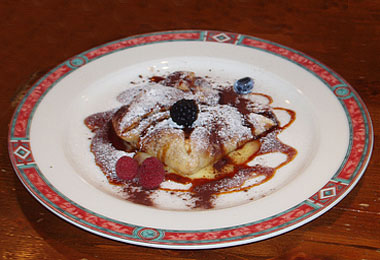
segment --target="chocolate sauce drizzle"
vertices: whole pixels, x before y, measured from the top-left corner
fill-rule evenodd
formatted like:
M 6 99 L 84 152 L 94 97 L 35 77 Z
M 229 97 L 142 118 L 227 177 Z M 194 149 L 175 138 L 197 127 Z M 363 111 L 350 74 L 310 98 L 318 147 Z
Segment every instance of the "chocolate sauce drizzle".
M 275 121 L 277 125 L 256 138 L 260 144 L 259 150 L 244 162 L 239 164 L 234 164 L 227 154 L 213 165 L 213 169 L 216 174 L 214 179 L 198 178 L 200 179 L 192 179 L 173 173 L 166 173 L 165 180 L 183 184 L 187 184 L 191 183 L 191 187 L 187 190 L 180 190 L 159 188 L 160 190 L 169 192 L 173 194 L 189 193 L 195 202 L 193 206 L 195 208 L 209 209 L 214 207 L 213 201 L 218 195 L 235 192 L 245 191 L 263 183 L 271 179 L 274 175 L 276 170 L 293 160 L 297 153 L 296 149 L 282 142 L 278 138 L 278 134 L 288 127 L 294 122 L 296 115 L 294 111 L 283 108 L 274 108 L 288 113 L 290 117 L 289 122 L 285 125 L 280 127 L 277 119 L 274 113 L 269 110 L 263 110 L 263 115 Z M 130 147 L 122 140 L 117 135 L 114 131 L 112 125 L 112 117 L 118 110 L 113 110 L 105 112 L 94 114 L 86 118 L 84 123 L 91 131 L 95 132 L 91 145 L 91 151 L 94 153 L 96 162 L 107 177 L 111 184 L 123 186 L 124 192 L 128 195 L 127 199 L 135 203 L 150 206 L 155 206 L 151 197 L 154 191 L 142 189 L 135 180 L 124 182 L 118 180 L 112 167 L 115 163 L 111 161 L 116 160 L 113 155 L 119 151 L 126 151 L 131 152 Z M 231 87 L 220 92 L 219 97 L 219 103 L 229 105 L 235 106 L 242 115 L 248 114 L 250 112 L 247 108 L 247 100 L 242 98 L 233 91 Z M 286 160 L 275 168 L 267 167 L 259 165 L 250 166 L 247 164 L 259 155 L 281 152 L 286 155 Z M 170 78 L 165 78 L 157 76 L 150 78 L 150 81 L 157 82 L 164 82 L 170 86 L 180 79 L 180 75 L 174 75 Z M 265 177 L 260 182 L 247 186 L 243 184 L 250 178 L 259 176 Z M 219 141 L 218 130 L 214 133 L 210 135 L 211 143 L 218 143 L 222 145 Z M 99 145 L 109 144 L 106 154 L 101 154 L 102 150 Z M 262 96 L 268 99 L 268 104 L 272 104 L 272 99 L 270 96 L 258 93 L 252 94 Z M 190 136 L 192 129 L 184 129 L 185 137 Z M 245 119 L 245 123 L 254 131 L 254 126 Z M 231 166 L 227 172 L 224 170 L 226 165 Z M 112 158 L 108 163 L 104 158 Z M 148 126 L 154 127 L 155 122 Z

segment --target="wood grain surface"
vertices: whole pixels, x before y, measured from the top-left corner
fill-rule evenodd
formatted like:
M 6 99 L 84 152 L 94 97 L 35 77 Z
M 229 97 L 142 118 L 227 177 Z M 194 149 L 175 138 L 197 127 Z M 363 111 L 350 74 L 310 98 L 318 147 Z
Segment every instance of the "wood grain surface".
M 336 0 L 316 1 L 278 1 L 184 0 L 131 0 L 109 1 L 96 0 L 78 1 L 49 0 L 12 1 L 2 0 L 0 4 L 0 78 L 1 82 L 0 109 L 1 120 L 0 181 L 0 259 L 76 259 L 81 260 L 104 259 L 271 259 L 291 259 L 295 260 L 318 259 L 334 260 L 347 259 L 380 259 L 380 154 L 379 150 L 380 108 L 379 46 L 380 38 L 380 2 L 375 0 L 340 1 Z M 18 179 L 9 161 L 7 148 L 8 128 L 15 106 L 25 90 L 47 71 L 63 61 L 79 53 L 104 43 L 137 34 L 174 29 L 209 29 L 234 32 L 251 35 L 279 43 L 303 52 L 332 68 L 354 87 L 367 105 L 372 118 L 375 131 L 375 144 L 371 161 L 364 175 L 356 187 L 335 207 L 314 221 L 283 235 L 255 243 L 227 248 L 208 250 L 173 250 L 155 249 L 120 243 L 97 236 L 75 227 L 51 213 L 31 196 Z

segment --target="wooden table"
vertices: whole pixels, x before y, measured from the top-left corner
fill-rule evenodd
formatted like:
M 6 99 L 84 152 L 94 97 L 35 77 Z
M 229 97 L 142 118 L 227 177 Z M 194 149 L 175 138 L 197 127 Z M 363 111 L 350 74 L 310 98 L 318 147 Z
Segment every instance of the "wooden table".
M 188 0 L 154 1 L 141 0 L 137 1 L 122 0 L 118 1 L 50 1 L 37 0 L 33 1 L 0 1 L 0 28 L 1 120 L 1 135 L 2 141 L 0 175 L 0 253 L 1 259 L 207 259 L 361 259 L 380 259 L 380 154 L 377 146 L 380 123 L 380 79 L 379 75 L 380 5 L 378 1 L 365 0 L 357 1 L 223 1 L 192 1 Z M 137 34 L 173 29 L 213 29 L 252 35 L 282 44 L 304 52 L 332 68 L 350 83 L 358 92 L 366 104 L 372 117 L 375 133 L 375 144 L 372 159 L 362 179 L 347 197 L 332 209 L 312 222 L 283 235 L 255 243 L 222 249 L 182 251 L 146 248 L 117 242 L 91 234 L 75 227 L 51 213 L 36 201 L 26 190 L 16 176 L 8 159 L 7 144 L 8 125 L 16 105 L 25 89 L 51 68 L 76 54 L 104 43 Z

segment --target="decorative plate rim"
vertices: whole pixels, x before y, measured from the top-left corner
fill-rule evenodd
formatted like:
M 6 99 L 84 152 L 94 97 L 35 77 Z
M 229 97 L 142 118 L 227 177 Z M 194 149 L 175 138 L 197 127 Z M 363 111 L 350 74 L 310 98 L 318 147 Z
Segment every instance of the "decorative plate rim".
M 25 95 L 19 104 L 12 117 L 8 135 L 8 149 L 13 168 L 21 181 L 27 189 L 38 201 L 55 214 L 69 222 L 87 231 L 115 240 L 132 244 L 159 248 L 190 249 L 218 248 L 255 242 L 288 232 L 318 217 L 330 209 L 346 196 L 356 184 L 364 173 L 371 156 L 373 145 L 373 127 L 369 113 L 364 103 L 358 94 L 347 82 L 331 69 L 303 53 L 282 45 L 255 37 L 231 32 L 195 30 L 180 30 L 178 31 L 164 31 L 137 35 L 104 44 L 81 53 L 63 62 L 51 70 L 33 85 Z M 30 145 L 29 131 L 33 115 L 39 103 L 51 88 L 63 78 L 82 66 L 101 57 L 118 51 L 150 44 L 163 43 L 171 41 L 185 41 L 216 42 L 222 44 L 231 44 L 263 51 L 278 56 L 295 64 L 317 77 L 336 97 L 344 109 L 348 120 L 350 141 L 347 153 L 339 169 L 323 187 L 312 196 L 292 208 L 267 218 L 241 225 L 222 228 L 199 230 L 174 230 L 153 228 L 134 225 L 111 219 L 91 211 L 79 205 L 62 194 L 48 181 L 35 163 Z

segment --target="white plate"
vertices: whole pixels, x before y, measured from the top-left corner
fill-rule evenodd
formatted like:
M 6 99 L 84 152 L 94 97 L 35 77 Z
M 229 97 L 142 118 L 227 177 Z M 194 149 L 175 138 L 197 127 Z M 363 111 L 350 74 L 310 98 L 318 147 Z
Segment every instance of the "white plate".
M 84 229 L 99 235 L 124 242 L 154 247 L 187 249 L 224 247 L 257 241 L 284 233 L 310 221 L 325 212 L 341 200 L 354 186 L 364 172 L 369 160 L 373 144 L 373 130 L 368 112 L 364 104 L 353 88 L 330 69 L 304 54 L 286 47 L 254 37 L 225 32 L 207 31 L 171 31 L 136 36 L 109 43 L 82 53 L 62 63 L 37 82 L 25 96 L 14 114 L 9 133 L 9 152 L 15 171 L 24 185 L 43 205 L 62 218 Z M 148 76 L 167 73 L 177 70 L 189 70 L 201 75 L 208 75 L 223 81 L 231 81 L 249 75 L 256 79 L 256 91 L 271 95 L 274 100 L 273 105 L 291 109 L 298 113 L 295 122 L 279 136 L 281 140 L 297 149 L 298 155 L 291 163 L 279 169 L 271 180 L 254 188 L 251 201 L 235 195 L 220 202 L 214 210 L 190 210 L 180 207 L 175 203 L 161 203 L 160 209 L 134 204 L 125 200 L 115 186 L 109 184 L 95 163 L 89 149 L 91 133 L 83 123 L 84 118 L 93 113 L 105 111 L 118 105 L 115 98 L 130 82 L 139 80 L 139 75 Z

